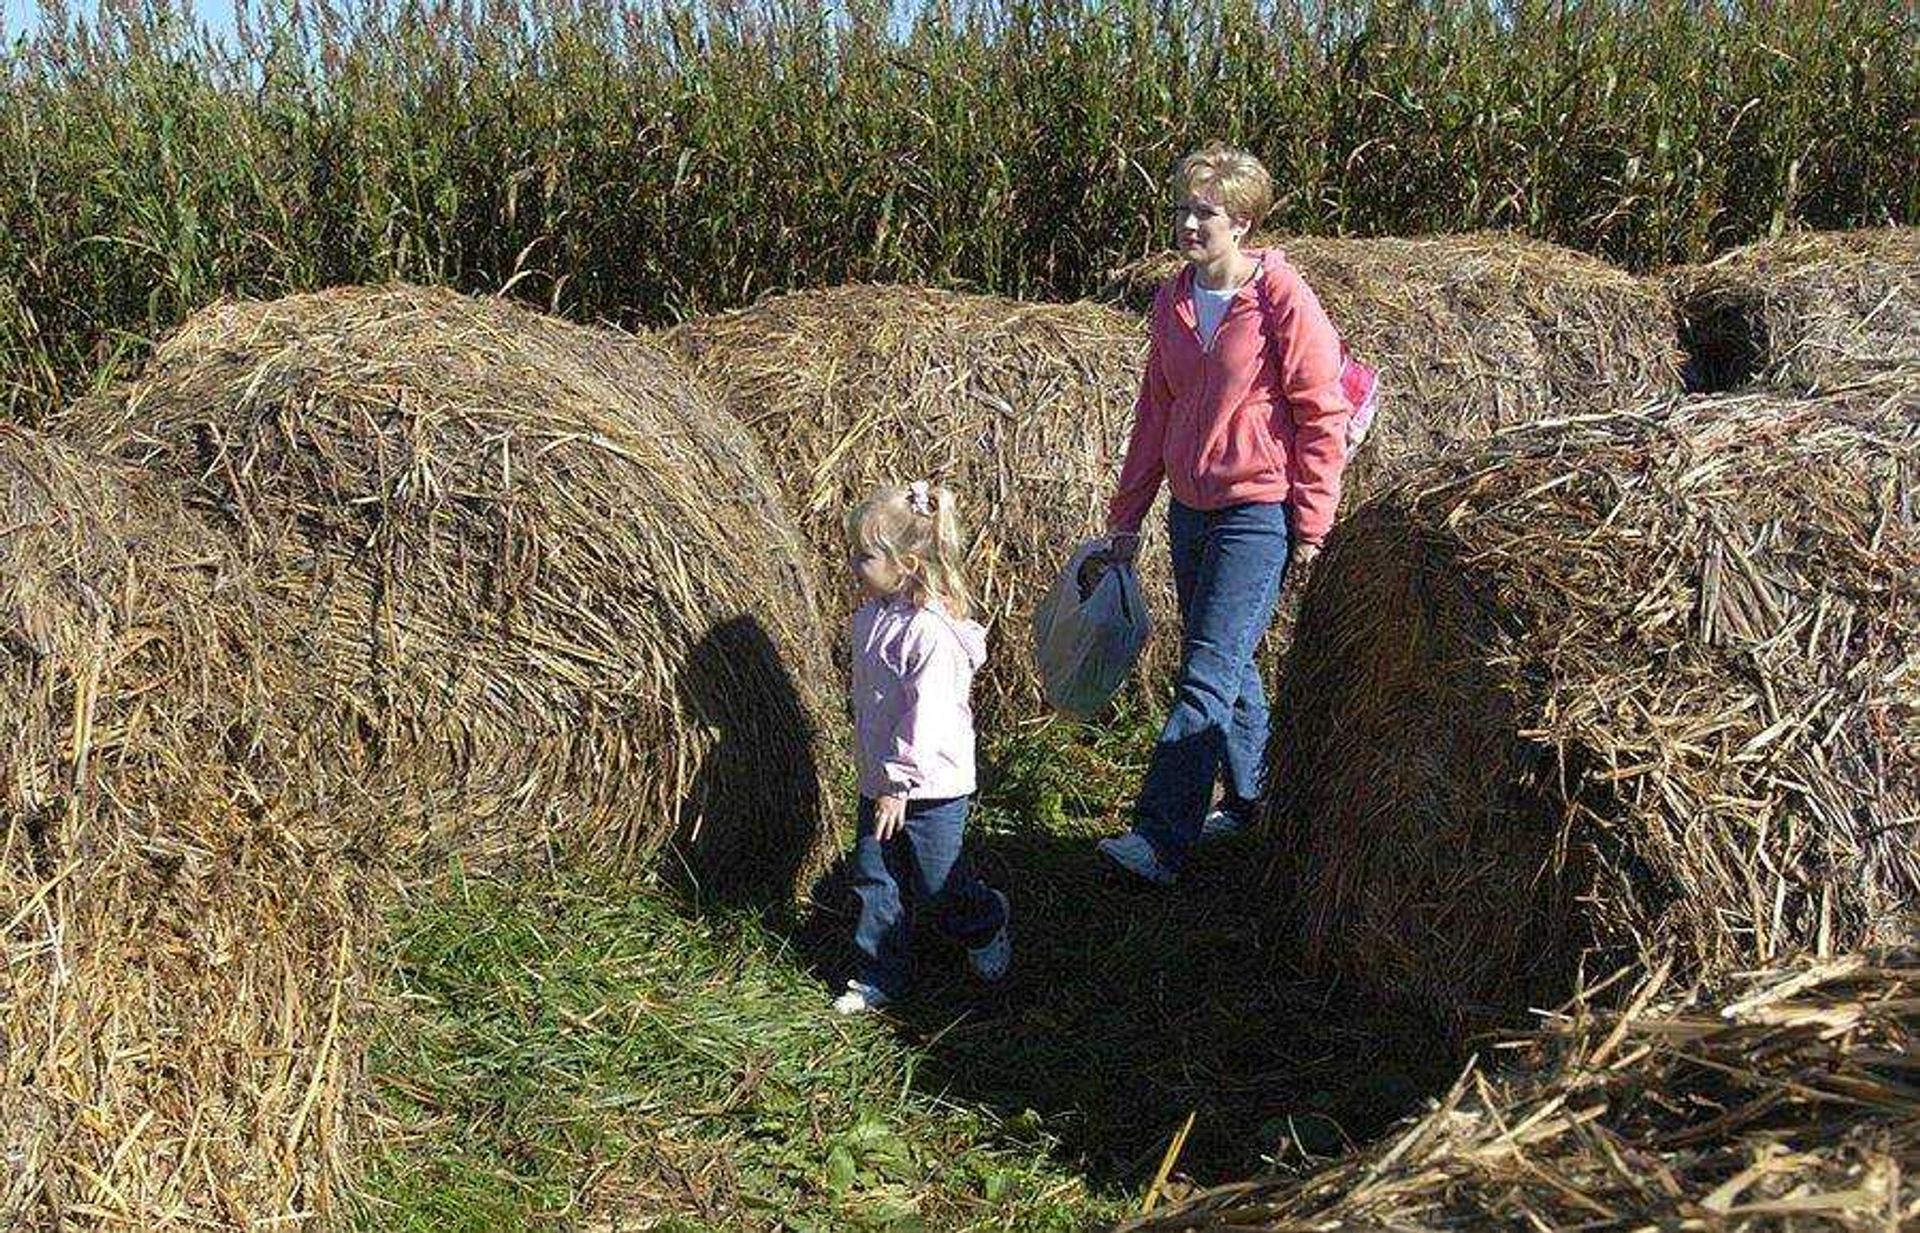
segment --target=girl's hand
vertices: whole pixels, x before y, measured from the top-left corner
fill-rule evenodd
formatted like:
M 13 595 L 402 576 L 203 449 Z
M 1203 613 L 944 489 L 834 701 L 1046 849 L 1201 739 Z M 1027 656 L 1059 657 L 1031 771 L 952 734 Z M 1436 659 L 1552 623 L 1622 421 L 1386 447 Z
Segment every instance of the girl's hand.
M 882 796 L 876 799 L 874 829 L 876 838 L 883 842 L 889 840 L 904 828 L 907 797 L 903 794 Z
M 1294 546 L 1290 568 L 1304 575 L 1305 571 L 1309 570 L 1321 552 L 1321 545 L 1303 543 Z

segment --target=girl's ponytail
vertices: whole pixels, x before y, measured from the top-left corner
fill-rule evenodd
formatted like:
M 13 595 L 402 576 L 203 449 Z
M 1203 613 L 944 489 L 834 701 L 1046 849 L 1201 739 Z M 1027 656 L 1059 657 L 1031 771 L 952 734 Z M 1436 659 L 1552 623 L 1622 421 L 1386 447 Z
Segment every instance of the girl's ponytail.
M 968 619 L 972 616 L 973 601 L 964 577 L 965 546 L 957 513 L 957 499 L 950 488 L 929 484 L 928 500 L 931 525 L 926 547 L 926 584 L 956 618 Z

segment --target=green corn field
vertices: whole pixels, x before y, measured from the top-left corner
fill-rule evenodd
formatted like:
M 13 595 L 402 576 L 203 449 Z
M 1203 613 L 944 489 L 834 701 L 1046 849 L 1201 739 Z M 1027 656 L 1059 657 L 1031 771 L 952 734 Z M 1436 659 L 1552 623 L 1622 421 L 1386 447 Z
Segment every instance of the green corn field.
M 1664 0 L 1261 3 L 1019 0 L 999 6 L 670 2 L 631 8 L 600 3 L 315 5 L 273 0 L 216 40 L 164 5 L 110 5 L 84 30 L 54 19 L 0 51 L 0 403 L 26 421 L 141 354 L 149 340 L 213 298 L 400 277 L 514 294 L 576 318 L 654 325 L 782 288 L 860 280 L 906 280 L 1043 298 L 1087 294 L 1111 265 L 1159 245 L 1163 177 L 1174 157 L 1212 136 L 1247 145 L 1269 161 L 1281 186 L 1273 224 L 1284 230 L 1366 235 L 1512 227 L 1642 268 L 1699 257 L 1783 228 L 1910 221 L 1920 200 L 1920 24 L 1904 0 L 1675 3 Z

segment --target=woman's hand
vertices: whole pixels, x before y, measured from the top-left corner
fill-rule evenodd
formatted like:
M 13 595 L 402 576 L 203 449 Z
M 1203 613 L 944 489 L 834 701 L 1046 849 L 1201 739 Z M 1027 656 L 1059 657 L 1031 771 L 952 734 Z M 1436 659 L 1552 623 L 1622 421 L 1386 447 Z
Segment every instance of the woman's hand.
M 905 821 L 907 798 L 904 794 L 879 796 L 875 802 L 875 818 L 874 827 L 875 837 L 882 842 L 888 841 L 903 829 Z
M 1114 532 L 1108 538 L 1108 547 L 1091 554 L 1083 561 L 1076 581 L 1083 601 L 1090 596 L 1108 571 L 1118 566 L 1132 565 L 1137 556 L 1140 538 L 1137 532 Z

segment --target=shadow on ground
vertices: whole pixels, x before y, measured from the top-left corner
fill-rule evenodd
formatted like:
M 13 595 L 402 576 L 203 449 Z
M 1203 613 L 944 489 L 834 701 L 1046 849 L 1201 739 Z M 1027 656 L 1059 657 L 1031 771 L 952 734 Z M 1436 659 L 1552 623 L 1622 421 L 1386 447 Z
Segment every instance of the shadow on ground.
M 1366 1140 L 1455 1077 L 1457 1065 L 1419 1025 L 1378 1015 L 1302 976 L 1285 953 L 1263 948 L 1261 871 L 1255 839 L 1240 836 L 1207 846 L 1172 891 L 1138 887 L 1109 872 L 1093 850 L 1094 839 L 1121 829 L 1117 801 L 1077 815 L 1054 807 L 1046 821 L 1033 816 L 1028 792 L 994 786 L 992 772 L 969 833 L 969 849 L 988 882 L 1008 892 L 1014 907 L 1015 965 L 1004 984 L 986 988 L 966 975 L 962 955 L 924 931 L 915 946 L 922 965 L 914 994 L 889 1012 L 894 1026 L 924 1057 L 914 1081 L 922 1090 L 988 1106 L 1010 1121 L 1041 1124 L 1097 1188 L 1133 1191 L 1147 1183 L 1189 1112 L 1196 1118 L 1176 1172 L 1204 1184 L 1241 1178 L 1273 1161 L 1295 1165 Z M 826 990 L 840 988 L 852 968 L 853 899 L 837 873 L 819 888 L 818 907 L 794 940 Z

